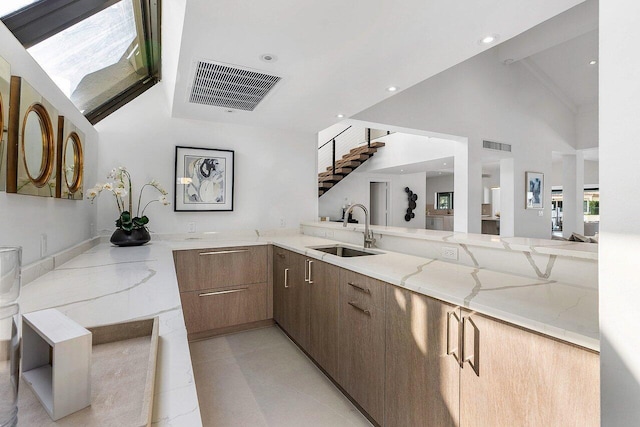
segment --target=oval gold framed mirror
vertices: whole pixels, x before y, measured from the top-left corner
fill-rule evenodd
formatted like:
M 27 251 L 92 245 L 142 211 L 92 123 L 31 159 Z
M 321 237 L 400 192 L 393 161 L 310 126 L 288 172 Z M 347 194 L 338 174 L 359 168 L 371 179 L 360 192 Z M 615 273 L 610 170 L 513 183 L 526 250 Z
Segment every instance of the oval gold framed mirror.
M 83 158 L 82 146 L 80 137 L 76 132 L 72 132 L 65 141 L 62 154 L 63 156 L 63 176 L 70 193 L 75 193 L 81 188 L 82 184 Z
M 41 103 L 35 103 L 29 107 L 24 117 L 22 128 L 21 149 L 26 173 L 33 184 L 39 188 L 46 185 L 52 173 L 54 164 L 54 139 L 52 122 L 46 109 Z

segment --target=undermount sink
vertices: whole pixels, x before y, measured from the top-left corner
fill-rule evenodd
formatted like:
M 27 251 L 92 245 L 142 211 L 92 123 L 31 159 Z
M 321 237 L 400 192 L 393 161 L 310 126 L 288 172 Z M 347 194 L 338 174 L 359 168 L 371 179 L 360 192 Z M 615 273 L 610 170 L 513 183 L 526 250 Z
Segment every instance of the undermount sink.
M 341 257 L 354 257 L 374 255 L 378 255 L 380 253 L 361 250 L 350 247 L 339 245 L 332 245 L 330 246 L 309 247 L 310 249 L 314 249 L 323 252 Z

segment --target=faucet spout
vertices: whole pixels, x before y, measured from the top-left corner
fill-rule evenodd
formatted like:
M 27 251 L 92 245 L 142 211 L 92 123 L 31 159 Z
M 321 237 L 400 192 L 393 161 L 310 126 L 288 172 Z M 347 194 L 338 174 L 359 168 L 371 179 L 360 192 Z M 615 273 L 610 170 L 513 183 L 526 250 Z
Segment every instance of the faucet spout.
M 348 216 L 356 206 L 362 209 L 365 215 L 364 247 L 365 248 L 371 248 L 375 242 L 372 232 L 370 228 L 370 221 L 369 214 L 367 209 L 364 205 L 360 204 L 353 204 L 349 206 L 345 212 L 345 215 L 343 223 L 343 227 L 346 227 L 348 222 Z

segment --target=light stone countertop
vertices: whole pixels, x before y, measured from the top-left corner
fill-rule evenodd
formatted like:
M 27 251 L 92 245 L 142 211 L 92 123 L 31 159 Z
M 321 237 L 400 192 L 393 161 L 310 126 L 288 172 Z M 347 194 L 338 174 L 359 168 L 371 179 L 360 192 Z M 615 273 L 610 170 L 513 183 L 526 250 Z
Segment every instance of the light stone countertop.
M 119 248 L 103 242 L 22 287 L 20 302 L 22 313 L 49 308 L 56 308 L 85 327 L 156 316 L 160 317 L 160 341 L 153 416 L 153 424 L 163 426 L 183 425 L 199 426 L 201 421 L 187 338 L 171 251 L 220 247 L 272 244 L 363 274 L 536 331 L 594 350 L 599 351 L 598 312 L 598 291 L 589 288 L 502 273 L 376 249 L 381 254 L 365 257 L 341 258 L 306 247 L 340 243 L 335 241 L 296 233 L 260 236 L 257 232 L 234 235 L 209 236 L 191 239 L 181 236 L 158 238 L 142 247 Z
M 546 239 L 542 239 L 519 237 L 502 237 L 495 235 L 479 234 L 409 228 L 377 226 L 373 225 L 371 229 L 374 234 L 396 236 L 413 239 L 449 243 L 465 244 L 465 245 L 516 251 L 528 251 L 532 253 L 538 253 L 596 260 L 598 259 L 598 244 Z M 365 226 L 361 224 L 348 224 L 345 229 L 342 222 L 304 222 L 302 226 L 334 230 L 363 231 Z

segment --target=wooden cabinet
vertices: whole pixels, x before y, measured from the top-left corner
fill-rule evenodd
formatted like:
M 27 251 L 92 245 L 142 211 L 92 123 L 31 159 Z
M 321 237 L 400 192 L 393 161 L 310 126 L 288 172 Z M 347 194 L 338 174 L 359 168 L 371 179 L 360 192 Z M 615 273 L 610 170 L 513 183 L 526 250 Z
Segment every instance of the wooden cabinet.
M 306 265 L 304 256 L 277 247 L 274 251 L 274 268 L 273 272 L 274 294 L 274 319 L 280 326 L 296 343 L 304 349 L 308 349 L 309 341 L 309 287 L 306 281 Z
M 290 268 L 288 275 L 288 283 L 285 289 L 284 300 L 284 309 L 286 313 L 286 324 L 285 329 L 289 334 L 293 340 L 297 342 L 303 349 L 308 350 L 309 346 L 309 295 L 310 291 L 308 283 L 305 281 L 306 275 L 306 258 L 298 253 L 289 252 Z
M 333 378 L 337 378 L 338 368 L 339 298 L 339 282 L 340 268 L 318 260 L 307 259 L 310 296 L 310 332 L 309 355 L 329 373 Z
M 178 251 L 173 253 L 183 311 L 189 339 L 196 339 L 259 325 L 268 321 L 270 308 L 270 282 L 268 278 L 268 250 L 266 246 L 250 246 Z
M 339 366 L 337 381 L 366 412 L 379 424 L 383 424 L 384 414 L 385 367 L 385 283 L 347 270 L 340 270 Z
M 205 291 L 193 291 L 181 293 L 182 306 L 186 325 L 190 334 L 249 323 L 267 319 L 267 283 L 260 283 L 213 289 Z
M 446 354 L 457 352 L 459 308 L 388 284 L 386 290 L 386 359 L 385 382 L 385 426 L 459 426 L 459 366 L 455 358 Z M 448 328 L 448 320 L 452 327 Z
M 462 310 L 463 322 L 463 357 L 465 362 L 460 372 L 460 425 L 464 427 L 500 425 L 545 426 L 599 426 L 599 357 L 596 353 L 531 332 L 485 316 Z
M 178 251 L 174 251 L 174 260 L 179 286 L 181 292 L 256 283 L 263 283 L 267 281 L 267 267 L 268 259 L 266 246 L 248 246 L 246 247 L 233 247 Z

